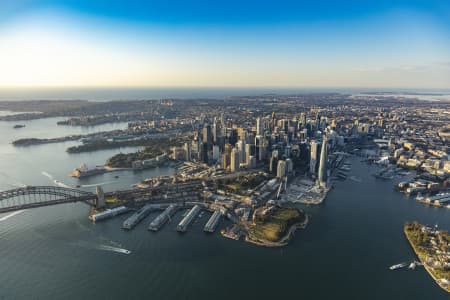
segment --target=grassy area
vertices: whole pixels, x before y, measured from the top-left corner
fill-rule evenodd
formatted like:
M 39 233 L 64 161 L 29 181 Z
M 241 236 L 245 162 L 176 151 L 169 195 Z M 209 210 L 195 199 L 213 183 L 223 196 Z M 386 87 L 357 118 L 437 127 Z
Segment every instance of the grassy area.
M 217 181 L 218 184 L 221 189 L 232 192 L 244 191 L 249 189 L 253 189 L 254 188 L 264 181 L 268 179 L 268 177 L 258 174 L 248 174 L 246 175 L 240 176 L 239 178 L 227 179 L 222 179 Z
M 180 146 L 182 142 L 176 139 L 163 138 L 159 139 L 152 139 L 151 144 L 146 146 L 143 150 L 132 153 L 125 154 L 121 153 L 117 154 L 110 158 L 106 161 L 106 165 L 110 167 L 123 168 L 130 168 L 133 161 L 150 159 L 160 155 L 165 152 L 169 153 L 172 146 Z
M 120 200 L 116 197 L 108 197 L 110 198 L 105 198 L 105 203 L 112 204 L 118 203 L 119 201 Z
M 256 217 L 255 224 L 250 226 L 250 230 L 252 235 L 257 239 L 262 240 L 266 240 L 271 242 L 275 242 L 280 240 L 288 231 L 291 225 L 305 221 L 305 215 L 301 211 L 296 208 L 290 207 L 284 207 L 282 208 L 277 208 L 272 212 L 266 216 L 262 217 Z

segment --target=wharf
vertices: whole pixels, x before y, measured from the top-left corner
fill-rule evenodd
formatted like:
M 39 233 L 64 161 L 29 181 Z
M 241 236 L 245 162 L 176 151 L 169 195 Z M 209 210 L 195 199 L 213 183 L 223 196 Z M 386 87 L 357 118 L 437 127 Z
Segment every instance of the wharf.
M 188 226 L 190 225 L 197 215 L 201 210 L 201 208 L 199 205 L 195 205 L 189 212 L 181 221 L 177 226 L 177 231 L 181 232 L 185 232 L 186 231 Z
M 219 210 L 216 210 L 212 215 L 206 224 L 203 231 L 213 233 L 218 225 L 220 221 L 221 213 Z
M 157 231 L 175 214 L 179 207 L 178 205 L 172 204 L 171 204 L 157 217 L 149 224 L 148 230 L 153 231 Z
M 146 217 L 147 217 L 150 212 L 152 211 L 161 209 L 163 207 L 159 204 L 147 204 L 136 212 L 131 216 L 123 222 L 122 228 L 125 229 L 129 230 L 133 229 L 136 225 Z

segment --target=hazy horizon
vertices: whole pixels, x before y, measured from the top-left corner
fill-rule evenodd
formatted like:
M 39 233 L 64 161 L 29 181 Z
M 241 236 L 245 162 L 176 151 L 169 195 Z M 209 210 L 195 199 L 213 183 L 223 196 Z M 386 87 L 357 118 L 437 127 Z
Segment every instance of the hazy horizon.
M 429 89 L 407 88 L 369 88 L 347 87 L 234 87 L 128 87 L 88 87 L 66 88 L 62 87 L 54 88 L 0 88 L 0 101 L 57 100 L 86 100 L 91 101 L 136 100 L 154 100 L 166 98 L 183 99 L 190 99 L 197 98 L 222 99 L 235 96 L 258 96 L 266 94 L 280 94 L 278 95 L 294 94 L 340 93 L 354 95 L 368 93 L 384 93 L 420 95 L 431 95 L 433 100 L 439 100 L 450 101 L 450 89 Z M 431 97 L 422 97 L 423 101 Z

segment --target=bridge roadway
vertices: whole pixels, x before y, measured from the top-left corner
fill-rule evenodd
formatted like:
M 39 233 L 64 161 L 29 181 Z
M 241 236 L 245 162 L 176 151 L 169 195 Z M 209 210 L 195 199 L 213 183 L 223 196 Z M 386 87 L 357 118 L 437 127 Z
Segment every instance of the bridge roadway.
M 93 193 L 77 189 L 52 186 L 27 186 L 25 187 L 4 191 L 0 191 L 0 213 L 3 213 L 20 210 L 54 205 L 67 203 L 80 202 L 84 202 L 94 207 L 97 202 L 97 195 Z M 173 184 L 165 184 L 155 188 L 136 189 L 108 192 L 104 194 L 105 198 L 117 196 L 115 197 L 133 198 L 146 196 L 150 193 L 156 193 L 178 188 L 182 186 L 183 182 Z M 208 182 L 220 179 L 232 179 L 246 174 L 249 172 L 243 171 L 230 174 L 224 174 L 212 178 L 208 178 Z
M 97 195 L 93 193 L 71 188 L 67 188 L 51 186 L 28 186 L 26 187 L 4 191 L 0 191 L 0 213 L 10 212 L 20 210 L 54 205 L 67 203 L 84 202 L 92 206 L 95 206 L 97 202 Z M 175 187 L 175 185 L 170 184 L 156 188 L 122 190 L 104 193 L 104 198 L 112 197 L 127 198 L 131 200 L 132 198 L 143 197 L 152 192 L 159 192 L 170 189 Z
M 85 202 L 90 205 L 95 205 L 97 197 L 96 194 L 76 189 L 50 186 L 28 186 L 24 187 L 0 192 L 0 213 L 4 213 L 19 210 L 67 203 L 76 202 Z

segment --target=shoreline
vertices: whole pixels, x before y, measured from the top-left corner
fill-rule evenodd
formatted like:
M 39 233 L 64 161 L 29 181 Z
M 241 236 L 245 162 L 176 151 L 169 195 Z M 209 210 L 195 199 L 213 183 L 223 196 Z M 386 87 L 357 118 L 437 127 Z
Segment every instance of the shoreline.
M 436 278 L 436 277 L 431 270 L 431 269 L 422 258 L 419 254 L 419 252 L 413 242 L 412 242 L 406 229 L 404 227 L 404 233 L 415 254 L 424 267 L 427 272 L 433 279 L 436 284 L 441 288 L 447 292 L 450 293 L 450 287 L 446 287 L 444 286 L 440 283 L 440 279 Z

